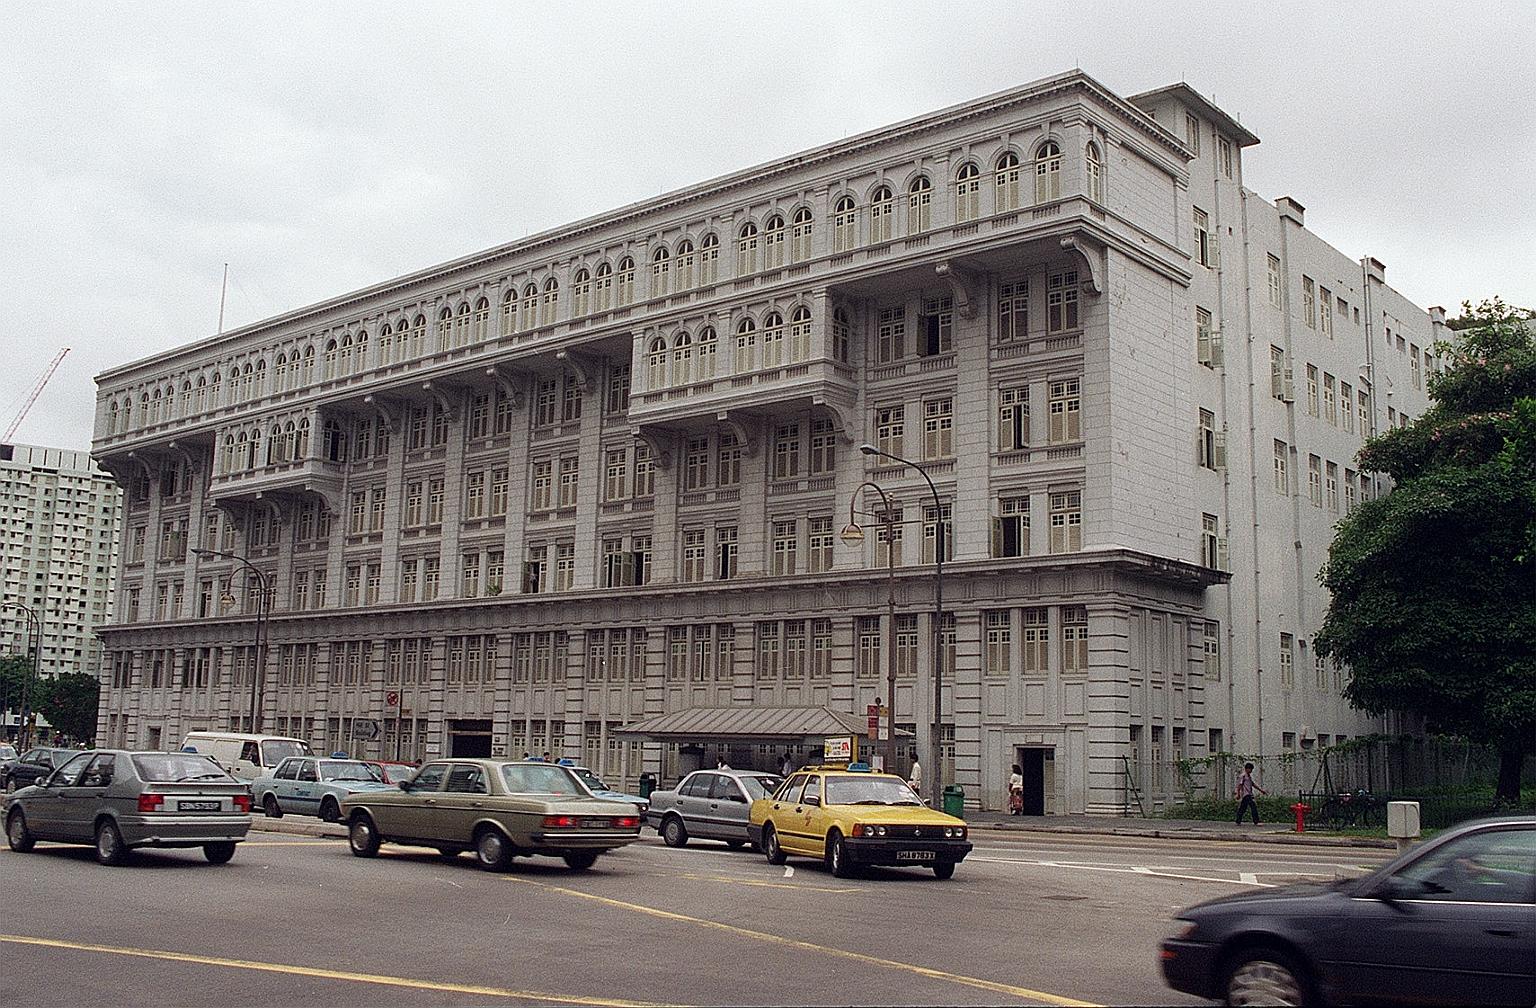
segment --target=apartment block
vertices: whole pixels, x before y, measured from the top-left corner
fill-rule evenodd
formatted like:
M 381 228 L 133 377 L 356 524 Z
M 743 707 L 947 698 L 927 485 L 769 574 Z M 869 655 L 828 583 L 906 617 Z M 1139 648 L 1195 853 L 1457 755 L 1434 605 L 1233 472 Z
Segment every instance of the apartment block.
M 1127 99 L 1075 71 L 839 141 L 288 313 L 99 375 L 96 457 L 126 487 L 126 538 L 162 546 L 123 554 L 100 731 L 112 743 L 165 746 L 192 728 L 253 725 L 380 757 L 557 751 L 627 783 L 647 771 L 673 777 L 706 751 L 776 767 L 782 738 L 686 734 L 721 709 L 864 715 L 895 659 L 899 767 L 934 743 L 972 805 L 1001 808 L 1010 763 L 1024 764 L 1035 811 L 1117 812 L 1176 799 L 1175 761 L 1217 749 L 1267 754 L 1376 731 L 1341 701 L 1339 671 L 1314 664 L 1307 647 L 1326 604 L 1315 578 L 1334 520 L 1377 488 L 1351 462 L 1365 434 L 1422 412 L 1437 323 L 1387 287 L 1381 263 L 1351 261 L 1305 229 L 1296 200 L 1268 202 L 1241 186 L 1242 155 L 1258 138 L 1184 84 Z M 856 547 L 839 536 L 852 517 L 868 532 Z M 943 619 L 934 606 L 937 559 L 943 558 Z

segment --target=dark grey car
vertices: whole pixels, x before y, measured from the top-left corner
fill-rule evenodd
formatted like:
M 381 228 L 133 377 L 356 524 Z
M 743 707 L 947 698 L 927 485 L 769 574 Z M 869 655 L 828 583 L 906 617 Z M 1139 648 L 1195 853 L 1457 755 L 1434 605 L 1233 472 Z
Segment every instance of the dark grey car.
M 1536 1005 L 1536 815 L 1469 823 L 1406 853 L 1367 877 L 1333 883 L 1290 886 L 1230 896 L 1197 905 L 1177 915 L 1183 929 L 1162 945 L 1162 968 L 1167 982 L 1175 989 L 1232 1004 L 1407 1003 L 1422 1005 Z
M 759 771 L 718 769 L 695 771 L 684 778 L 676 788 L 653 792 L 646 816 L 647 822 L 659 831 L 668 846 L 679 847 L 686 845 L 692 837 L 722 840 L 735 849 L 749 842 L 748 817 L 752 801 L 772 794 L 783 780 L 777 775 Z
M 9 795 L 4 806 L 4 821 L 10 849 L 20 852 L 30 851 L 38 840 L 93 844 L 99 862 L 110 865 L 123 863 L 132 849 L 140 847 L 202 847 L 208 862 L 227 863 L 251 826 L 248 786 L 227 775 L 212 759 L 193 753 L 138 753 L 119 750 L 99 750 L 77 753 L 36 784 Z
M 79 754 L 80 750 L 52 747 L 36 747 L 5 763 L 0 774 L 0 789 L 10 793 L 30 785 L 47 775 L 64 762 Z

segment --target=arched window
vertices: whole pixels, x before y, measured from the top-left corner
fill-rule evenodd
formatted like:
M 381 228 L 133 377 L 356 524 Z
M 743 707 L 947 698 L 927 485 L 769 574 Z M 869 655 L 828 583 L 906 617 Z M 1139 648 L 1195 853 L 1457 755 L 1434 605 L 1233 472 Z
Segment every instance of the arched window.
M 363 372 L 369 367 L 368 358 L 369 337 L 366 330 L 360 330 L 356 336 L 354 351 L 354 365 L 356 372 Z
M 468 346 L 471 340 L 472 318 L 473 318 L 470 306 L 467 301 L 460 304 L 456 313 L 453 340 L 453 346 L 457 348 Z
M 931 228 L 931 207 L 932 187 L 930 181 L 924 176 L 919 176 L 910 183 L 908 191 L 908 234 L 918 234 Z
M 436 329 L 436 351 L 440 352 L 453 348 L 453 310 L 449 307 L 445 307 L 440 311 Z
M 120 414 L 119 405 L 117 399 L 110 399 L 108 405 L 108 434 L 115 434 L 119 432 Z
M 217 409 L 222 403 L 221 397 L 222 393 L 222 381 L 220 373 L 215 370 L 210 379 L 208 398 L 208 409 Z
M 298 428 L 295 440 L 294 458 L 300 460 L 308 458 L 310 445 L 309 435 L 310 431 L 310 422 L 307 417 L 299 421 Z
M 764 227 L 764 269 L 770 269 L 785 265 L 785 256 L 786 229 L 783 215 L 773 214 L 767 220 Z
M 488 299 L 482 296 L 475 303 L 472 321 L 471 338 L 472 342 L 477 343 L 485 341 L 489 335 L 489 321 L 490 305 Z
M 672 384 L 681 386 L 691 384 L 693 380 L 692 357 L 693 353 L 692 340 L 688 333 L 683 332 L 678 334 L 673 343 L 673 357 Z
M 199 376 L 194 390 L 193 407 L 196 413 L 201 413 L 206 409 L 207 403 L 207 377 Z
M 1041 203 L 1060 198 L 1060 178 L 1061 156 L 1059 147 L 1054 141 L 1046 141 L 1037 150 L 1035 160 L 1035 203 Z
M 770 311 L 764 316 L 762 334 L 762 359 L 764 368 L 776 368 L 784 363 L 783 351 L 785 332 L 783 316 L 778 311 Z
M 851 321 L 845 308 L 839 307 L 834 310 L 833 321 L 833 352 L 836 359 L 843 363 L 849 363 L 851 352 L 851 338 L 852 330 Z
M 596 312 L 607 312 L 612 306 L 612 268 L 607 262 L 597 265 L 594 276 L 594 307 Z
M 973 221 L 980 217 L 980 170 L 973 161 L 962 166 L 956 174 L 955 185 L 955 209 L 957 222 L 962 223 Z
M 997 212 L 1007 212 L 1019 209 L 1022 203 L 1021 186 L 1021 168 L 1020 161 L 1016 153 L 1008 150 L 998 158 L 995 171 L 996 205 Z
M 801 207 L 793 213 L 790 241 L 790 261 L 801 262 L 808 260 L 811 256 L 811 240 L 813 225 L 813 216 L 809 208 Z
M 698 379 L 703 380 L 712 378 L 715 372 L 718 342 L 714 328 L 705 326 L 698 334 L 696 359 Z
M 656 249 L 653 254 L 652 260 L 651 297 L 665 297 L 669 292 L 671 257 L 669 249 L 663 246 Z
M 837 202 L 834 209 L 833 224 L 833 253 L 848 252 L 857 245 L 857 206 L 852 196 L 844 195 Z
M 240 397 L 241 381 L 239 367 L 232 367 L 228 377 L 228 384 L 226 389 L 226 393 L 229 405 L 234 405 L 240 401 Z
M 241 399 L 244 401 L 250 401 L 253 397 L 255 385 L 254 380 L 254 370 L 253 365 L 250 361 L 246 361 L 242 368 L 242 388 Z
M 810 357 L 810 344 L 812 324 L 812 316 L 808 307 L 802 305 L 795 308 L 791 316 L 789 358 L 791 362 L 805 361 Z
M 509 335 L 517 332 L 517 293 L 515 288 L 507 290 L 503 296 L 501 312 L 501 335 Z
M 184 380 L 181 389 L 181 395 L 179 407 L 179 412 L 180 416 L 185 417 L 191 415 L 193 403 L 193 387 L 190 380 Z
M 266 381 L 267 365 L 265 359 L 258 359 L 255 364 L 253 374 L 253 396 L 260 397 L 266 393 Z
M 759 234 L 757 226 L 749 221 L 740 228 L 738 239 L 738 252 L 737 275 L 744 276 L 757 271 Z
M 323 442 L 323 453 L 322 458 L 326 461 L 337 463 L 344 462 L 346 458 L 346 440 L 338 423 L 333 420 L 325 420 L 322 430 Z
M 284 425 L 283 436 L 283 455 L 285 460 L 292 461 L 299 459 L 296 426 L 291 420 Z
M 235 458 L 231 471 L 245 471 L 252 468 L 250 438 L 246 431 L 242 430 L 238 435 L 235 453 Z
M 572 287 L 572 317 L 577 318 L 589 314 L 591 310 L 591 276 L 587 268 L 580 268 L 574 275 Z
M 313 344 L 305 348 L 303 355 L 303 384 L 308 384 L 312 382 L 314 374 L 315 364 L 315 350 Z
M 411 334 L 411 357 L 418 357 L 426 352 L 426 333 L 427 321 L 424 314 L 419 313 L 412 319 Z
M 541 319 L 541 325 L 552 325 L 556 320 L 559 295 L 559 284 L 557 278 L 549 277 L 545 282 L 543 288 L 543 309 Z
M 327 340 L 322 368 L 322 379 L 327 380 L 335 378 L 337 374 L 338 346 L 336 339 Z
M 1088 197 L 1095 202 L 1102 203 L 1104 199 L 1103 174 L 1102 164 L 1098 147 L 1095 143 L 1090 142 L 1085 147 L 1085 165 L 1087 180 Z
M 274 368 L 273 392 L 283 392 L 287 386 L 288 360 L 286 352 L 280 351 L 276 356 Z
M 346 377 L 352 373 L 353 359 L 353 342 L 351 334 L 344 334 L 339 343 L 339 350 L 336 377 Z
M 386 322 L 381 327 L 377 347 L 377 363 L 381 366 L 386 366 L 394 361 L 395 341 L 393 326 Z
M 889 242 L 894 236 L 894 199 L 892 190 L 887 186 L 881 185 L 872 194 L 870 212 L 870 242 L 874 244 Z
M 266 444 L 266 457 L 265 464 L 270 467 L 286 461 L 283 457 L 283 442 L 280 426 L 274 425 L 271 429 Z
M 219 474 L 229 474 L 235 470 L 236 462 L 236 442 L 233 434 L 226 434 L 224 441 L 223 451 L 219 459 Z
M 521 311 L 524 329 L 531 329 L 538 326 L 538 314 L 539 294 L 537 285 L 529 281 L 523 288 Z
M 752 318 L 743 318 L 738 324 L 736 331 L 735 360 L 735 371 L 740 374 L 757 370 L 756 345 L 757 341 L 756 326 Z
M 650 342 L 648 356 L 647 385 L 648 389 L 653 390 L 663 388 L 666 384 L 666 368 L 668 353 L 667 345 L 664 339 L 657 337 Z
M 683 239 L 677 245 L 673 269 L 675 290 L 681 291 L 689 289 L 694 286 L 695 247 L 689 239 Z
M 706 286 L 713 285 L 718 279 L 719 239 L 714 233 L 704 235 L 700 242 L 699 262 L 700 270 L 700 284 Z
M 633 304 L 635 297 L 635 267 L 634 260 L 629 256 L 623 256 L 618 263 L 616 278 L 616 288 L 617 306 L 623 306 Z

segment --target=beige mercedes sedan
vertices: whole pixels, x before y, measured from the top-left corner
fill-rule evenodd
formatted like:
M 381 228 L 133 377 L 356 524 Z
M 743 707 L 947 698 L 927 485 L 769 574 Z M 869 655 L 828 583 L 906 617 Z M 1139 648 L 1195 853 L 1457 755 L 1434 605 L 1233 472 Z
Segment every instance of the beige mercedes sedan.
M 428 762 L 397 790 L 358 792 L 341 800 L 341 819 L 348 827 L 351 852 L 358 857 L 374 857 L 383 843 L 435 848 L 447 858 L 472 850 L 483 869 L 504 871 L 515 857 L 541 855 L 560 857 L 574 870 L 588 870 L 601 854 L 638 840 L 641 819 L 633 803 L 597 798 L 569 768 L 545 762 L 474 759 L 446 759 Z

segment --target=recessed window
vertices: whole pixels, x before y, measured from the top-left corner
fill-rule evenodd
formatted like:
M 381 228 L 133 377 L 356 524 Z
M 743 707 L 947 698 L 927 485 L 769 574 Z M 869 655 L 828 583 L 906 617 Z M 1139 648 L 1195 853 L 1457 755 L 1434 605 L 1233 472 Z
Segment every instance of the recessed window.
M 1061 155 L 1059 146 L 1053 141 L 1046 141 L 1037 149 L 1035 160 L 1035 203 L 1042 203 L 1061 198 L 1060 184 Z
M 910 183 L 908 191 L 908 234 L 918 234 L 931 228 L 931 207 L 932 187 L 930 181 L 925 176 L 919 176 Z
M 955 185 L 956 217 L 957 222 L 963 223 L 975 220 L 980 216 L 980 169 L 973 163 L 967 163 L 961 167 L 956 176 Z
M 995 167 L 996 208 L 999 213 L 1017 210 L 1021 204 L 1021 167 L 1018 155 L 1010 151 L 1000 156 Z

